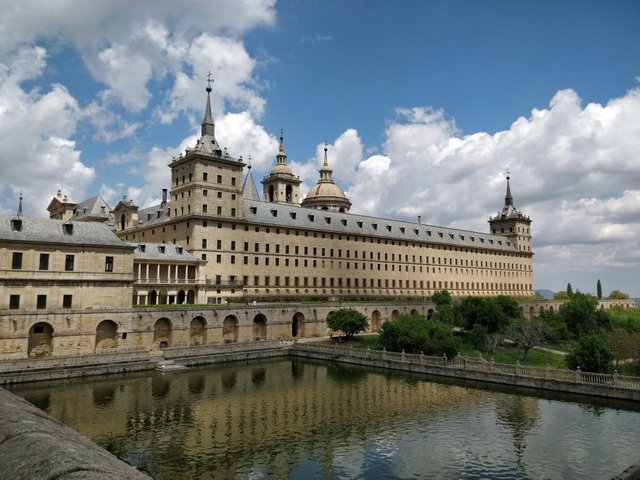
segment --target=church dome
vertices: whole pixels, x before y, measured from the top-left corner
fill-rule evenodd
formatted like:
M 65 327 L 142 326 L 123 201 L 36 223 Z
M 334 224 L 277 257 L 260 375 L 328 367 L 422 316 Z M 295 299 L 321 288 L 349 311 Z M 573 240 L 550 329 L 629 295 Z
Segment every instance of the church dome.
M 301 204 L 303 207 L 344 212 L 348 212 L 351 206 L 351 203 L 341 188 L 336 185 L 332 178 L 332 171 L 328 164 L 327 155 L 327 148 L 325 145 L 324 154 L 324 161 L 323 166 L 319 169 L 320 177 L 316 185 L 310 189 L 305 198 Z

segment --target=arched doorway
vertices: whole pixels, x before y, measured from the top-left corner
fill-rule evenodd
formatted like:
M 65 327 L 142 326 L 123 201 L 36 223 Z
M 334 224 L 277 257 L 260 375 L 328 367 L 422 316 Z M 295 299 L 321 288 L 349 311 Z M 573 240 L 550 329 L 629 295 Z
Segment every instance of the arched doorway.
M 104 320 L 97 325 L 96 332 L 95 350 L 104 349 L 115 348 L 117 345 L 117 331 L 118 327 L 116 323 L 111 320 Z
M 265 314 L 259 313 L 254 317 L 253 322 L 253 340 L 256 341 L 266 340 L 267 336 L 267 320 Z
M 410 312 L 411 317 L 412 316 L 416 316 L 418 315 L 418 311 L 416 309 L 412 309 Z
M 431 319 L 434 313 L 434 310 L 430 308 L 429 310 L 428 308 L 427 315 L 427 319 Z
M 180 290 L 177 295 L 177 304 L 184 304 L 186 299 L 186 294 L 184 290 Z
M 49 324 L 45 322 L 38 322 L 31 327 L 29 331 L 28 344 L 28 356 L 39 357 L 48 356 L 52 354 L 53 350 L 52 339 L 54 328 Z
M 304 337 L 304 320 L 305 320 L 304 316 L 301 312 L 297 312 L 294 316 L 292 320 L 292 326 L 291 333 L 293 338 Z
M 153 341 L 154 345 L 160 348 L 166 348 L 171 346 L 172 329 L 172 325 L 169 319 L 165 318 L 160 318 L 155 322 L 154 329 L 154 334 Z
M 391 320 L 394 321 L 398 319 L 400 315 L 400 312 L 397 310 L 393 310 L 391 316 Z
M 380 332 L 381 326 L 381 315 L 379 311 L 378 310 L 374 310 L 371 315 L 371 331 L 374 332 Z
M 202 316 L 198 316 L 193 318 L 190 325 L 190 345 L 202 345 L 206 344 L 207 333 L 206 328 L 206 321 Z
M 234 315 L 229 315 L 224 319 L 223 324 L 223 343 L 230 343 L 237 342 L 238 338 L 238 320 Z
M 292 203 L 292 187 L 291 185 L 287 185 L 285 191 L 285 201 L 288 203 Z

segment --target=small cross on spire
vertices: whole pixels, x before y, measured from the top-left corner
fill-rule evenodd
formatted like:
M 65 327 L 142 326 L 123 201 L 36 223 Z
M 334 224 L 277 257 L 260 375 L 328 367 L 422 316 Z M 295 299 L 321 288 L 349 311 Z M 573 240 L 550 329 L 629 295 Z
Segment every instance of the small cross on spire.
M 506 177 L 508 181 L 510 178 L 510 169 L 508 165 L 506 168 Z
M 211 71 L 209 71 L 209 72 L 207 75 L 207 87 L 206 89 L 209 93 L 212 89 L 210 84 L 214 82 Z

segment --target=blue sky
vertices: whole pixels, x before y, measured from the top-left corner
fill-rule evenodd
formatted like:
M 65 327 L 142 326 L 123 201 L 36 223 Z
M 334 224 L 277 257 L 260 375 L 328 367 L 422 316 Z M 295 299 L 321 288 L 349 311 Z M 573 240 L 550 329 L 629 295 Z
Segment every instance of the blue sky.
M 125 193 L 142 207 L 154 203 L 169 183 L 169 159 L 195 142 L 205 100 L 206 73 L 214 73 L 213 107 L 218 139 L 235 156 L 251 157 L 257 182 L 273 165 L 279 131 L 283 127 L 289 163 L 303 181 L 303 193 L 315 183 L 325 140 L 336 180 L 347 193 L 357 213 L 412 220 L 421 215 L 424 222 L 482 231 L 504 202 L 504 170 L 510 166 L 516 207 L 533 218 L 536 288 L 563 289 L 569 281 L 576 289 L 593 292 L 599 277 L 606 293 L 618 288 L 640 298 L 640 28 L 640 4 L 636 1 L 351 1 L 193 0 L 184 4 L 168 0 L 146 1 L 45 2 L 40 0 L 3 1 L 0 20 L 0 211 L 14 211 L 19 190 L 25 194 L 25 213 L 41 216 L 57 188 L 77 201 L 99 193 L 113 206 Z

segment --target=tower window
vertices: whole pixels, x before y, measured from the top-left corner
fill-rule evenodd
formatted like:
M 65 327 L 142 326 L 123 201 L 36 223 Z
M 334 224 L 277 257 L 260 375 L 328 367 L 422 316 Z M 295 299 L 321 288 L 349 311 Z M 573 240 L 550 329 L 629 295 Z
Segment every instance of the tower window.
M 12 261 L 12 269 L 21 269 L 22 267 L 23 252 L 13 252 Z

